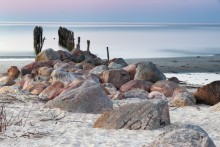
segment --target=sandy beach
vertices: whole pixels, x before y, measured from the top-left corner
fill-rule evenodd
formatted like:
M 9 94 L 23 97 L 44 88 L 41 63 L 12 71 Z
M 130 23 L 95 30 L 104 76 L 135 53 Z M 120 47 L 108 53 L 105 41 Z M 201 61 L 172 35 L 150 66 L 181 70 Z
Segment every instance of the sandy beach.
M 8 94 L 7 97 L 11 103 L 7 103 L 7 99 L 2 94 L 0 101 L 5 102 L 8 118 L 12 117 L 14 122 L 19 122 L 8 127 L 4 133 L 0 135 L 0 145 L 5 147 L 9 146 L 24 147 L 34 146 L 38 147 L 73 146 L 83 146 L 96 147 L 117 146 L 124 147 L 128 146 L 135 147 L 147 146 L 159 135 L 174 125 L 185 124 L 197 125 L 204 129 L 209 135 L 216 145 L 217 147 L 220 146 L 220 131 L 219 127 L 220 121 L 220 115 L 219 111 L 213 112 L 211 106 L 205 105 L 189 106 L 180 108 L 174 107 L 170 107 L 170 115 L 171 125 L 167 126 L 164 128 L 153 130 L 128 130 L 122 129 L 118 130 L 94 129 L 93 125 L 96 120 L 101 114 L 72 113 L 58 109 L 43 109 L 44 103 L 37 100 L 37 96 L 29 95 L 22 95 Z M 164 72 L 167 78 L 175 76 L 186 83 L 183 85 L 198 85 L 200 86 L 215 80 L 220 80 L 220 56 L 211 56 L 209 57 L 166 58 L 154 59 L 130 59 L 126 61 L 129 63 L 133 63 L 139 61 L 151 61 L 157 65 L 160 70 Z M 33 62 L 33 60 L 1 60 L 0 65 L 0 74 L 5 73 L 10 66 L 16 66 L 20 69 L 27 64 Z M 115 108 L 130 103 L 137 103 L 145 100 L 136 98 L 137 99 L 116 100 L 112 100 Z M 210 78 L 215 74 L 214 78 Z M 191 80 L 188 79 L 190 75 Z

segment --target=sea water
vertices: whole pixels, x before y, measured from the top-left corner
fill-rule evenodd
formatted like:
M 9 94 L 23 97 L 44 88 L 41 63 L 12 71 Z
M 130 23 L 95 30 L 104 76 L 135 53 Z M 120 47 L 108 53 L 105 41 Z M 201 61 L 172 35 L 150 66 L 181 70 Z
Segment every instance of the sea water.
M 43 26 L 43 35 L 46 39 L 43 46 L 43 49 L 52 48 L 55 50 L 61 50 L 65 49 L 58 45 L 58 28 L 61 26 L 73 31 L 75 38 L 75 43 L 77 43 L 77 37 L 81 37 L 81 49 L 86 51 L 87 47 L 86 41 L 90 39 L 90 51 L 102 58 L 106 58 L 106 47 L 109 47 L 110 54 L 110 58 L 120 57 L 125 58 L 144 58 L 167 57 L 201 56 L 215 55 L 220 54 L 220 24 L 157 24 L 135 23 L 72 23 L 52 22 L 48 23 L 44 22 L 38 23 L 16 22 L 12 23 L 6 22 L 0 24 L 0 58 L 34 58 L 33 39 L 33 30 L 35 26 Z

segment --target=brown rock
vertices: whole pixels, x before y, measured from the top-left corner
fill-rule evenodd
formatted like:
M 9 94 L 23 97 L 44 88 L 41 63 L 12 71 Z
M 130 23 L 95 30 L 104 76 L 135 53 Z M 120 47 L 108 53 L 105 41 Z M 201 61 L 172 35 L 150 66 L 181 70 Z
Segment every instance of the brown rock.
M 152 85 L 150 90 L 153 91 L 158 91 L 162 93 L 167 97 L 172 97 L 174 90 L 179 87 L 178 84 L 175 83 L 171 81 L 163 80 L 161 81 L 159 81 Z
M 19 91 L 18 88 L 13 87 L 15 86 L 3 86 L 5 87 L 1 87 L 0 90 L 0 94 L 4 94 L 11 93 L 9 94 L 14 93 L 15 93 Z
M 102 77 L 104 82 L 107 83 L 112 83 L 115 87 L 119 89 L 121 86 L 129 81 L 130 81 L 130 77 L 129 73 L 124 70 L 107 70 L 109 71 L 105 71 L 104 70 L 103 75 Z
M 172 106 L 177 107 L 181 107 L 193 105 L 196 103 L 196 99 L 194 98 L 193 94 L 188 91 L 187 90 L 187 89 L 180 87 L 178 88 L 176 88 L 173 94 L 172 105 Z
M 42 100 L 48 101 L 54 98 L 59 95 L 62 91 L 64 87 L 64 84 L 60 82 L 55 82 L 49 86 L 40 93 L 39 98 Z
M 0 78 L 0 86 L 10 86 L 15 84 L 14 79 L 12 77 L 4 76 Z
M 24 85 L 22 90 L 27 91 L 31 91 L 29 92 L 35 91 L 32 93 L 35 93 L 40 92 L 38 94 L 42 92 L 46 87 L 46 85 L 44 83 L 40 82 L 29 81 L 25 81 Z
M 194 97 L 195 97 L 198 103 L 203 103 L 209 105 L 214 105 L 218 103 L 219 101 L 220 103 L 220 81 L 215 81 L 202 87 L 197 89 L 197 92 L 194 93 Z
M 131 90 L 135 88 L 144 89 L 142 90 L 150 91 L 150 88 L 153 84 L 152 83 L 148 81 L 136 80 L 132 80 L 122 85 L 120 89 L 121 92 L 125 92 Z
M 83 70 L 90 70 L 94 68 L 95 66 L 93 64 L 89 63 L 85 63 L 83 66 Z
M 29 64 L 25 66 L 21 69 L 21 75 L 23 76 L 27 74 L 31 74 L 32 70 L 34 69 L 38 69 L 38 68 L 46 66 L 47 67 L 53 67 L 53 65 L 57 62 L 51 61 L 46 61 L 44 62 L 34 62 Z
M 141 130 L 150 130 L 160 128 L 170 124 L 169 109 L 167 104 L 164 100 L 160 100 L 156 99 L 158 100 L 152 100 L 139 103 L 125 105 L 117 108 L 113 110 L 108 111 L 102 114 L 96 121 L 93 127 L 95 128 L 116 129 L 120 129 Z
M 8 76 L 13 78 L 14 79 L 19 78 L 17 77 L 21 74 L 20 73 L 19 69 L 15 66 L 12 66 L 8 69 L 7 74 Z

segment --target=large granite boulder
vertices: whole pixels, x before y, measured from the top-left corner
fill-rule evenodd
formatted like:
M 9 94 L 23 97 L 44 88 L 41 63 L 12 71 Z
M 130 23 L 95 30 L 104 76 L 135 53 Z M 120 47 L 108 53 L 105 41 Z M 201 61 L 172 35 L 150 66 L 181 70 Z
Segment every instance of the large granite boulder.
M 137 80 L 143 80 L 150 81 L 154 83 L 161 80 L 165 80 L 166 79 L 165 75 L 161 72 L 159 70 L 152 62 L 141 62 L 136 65 L 138 65 L 136 69 L 136 73 L 134 79 Z
M 186 106 L 195 105 L 196 101 L 196 100 L 193 95 L 193 94 L 188 91 L 187 89 L 180 87 L 178 89 L 177 87 L 173 93 L 172 106 L 178 107 L 182 107 Z
M 13 78 L 8 76 L 4 76 L 0 78 L 0 86 L 10 86 L 15 84 L 15 82 Z
M 220 81 L 215 81 L 202 87 L 197 89 L 197 90 L 194 94 L 194 96 L 196 99 L 198 103 L 203 103 L 209 105 L 214 105 L 218 103 L 219 101 L 220 103 Z
M 59 108 L 70 112 L 85 113 L 100 113 L 102 112 L 113 108 L 113 104 L 111 100 L 110 100 L 105 92 L 101 86 L 96 82 L 92 80 L 87 80 L 79 87 L 71 90 L 67 90 L 67 91 L 62 93 L 56 97 L 52 100 L 46 103 L 44 107 L 49 108 Z
M 76 79 L 80 77 L 82 75 L 80 74 L 75 73 L 67 72 L 63 69 L 62 68 L 58 68 L 54 70 L 53 71 L 51 75 L 53 83 L 54 82 L 59 81 L 61 82 L 66 86 Z
M 107 70 L 109 71 L 104 71 L 102 76 L 104 84 L 105 83 L 111 83 L 118 89 L 120 89 L 121 86 L 129 81 L 130 81 L 130 77 L 129 73 L 124 70 Z
M 115 63 L 116 62 L 112 62 L 108 65 L 109 69 L 122 69 L 123 67 L 123 65 Z
M 148 97 L 149 92 L 143 89 L 137 88 L 133 88 L 135 89 L 132 89 L 123 93 L 122 95 L 124 99 L 131 98 L 136 98 L 147 99 Z
M 72 52 L 73 57 L 73 61 L 77 63 L 79 63 L 85 60 L 86 58 L 83 51 L 82 51 L 78 49 L 74 49 Z
M 94 128 L 117 129 L 121 129 L 140 130 L 150 130 L 160 128 L 170 124 L 169 109 L 166 101 L 162 100 L 150 100 L 144 102 L 132 104 L 125 105 L 104 113 L 97 119 L 94 125 Z
M 148 81 L 138 80 L 132 80 L 122 85 L 120 89 L 121 92 L 125 92 L 131 90 L 135 88 L 139 88 L 147 91 L 150 91 L 150 87 L 152 86 L 152 83 Z
M 179 87 L 178 84 L 175 83 L 171 81 L 165 80 L 161 80 L 163 81 L 159 81 L 153 84 L 150 89 L 152 91 L 158 91 L 162 93 L 167 97 L 172 97 L 173 95 L 174 90 Z
M 53 60 L 58 60 L 59 58 L 59 57 L 58 53 L 53 50 L 53 49 L 50 48 L 42 51 L 36 56 L 35 61 L 40 62 L 48 61 Z
M 43 66 L 49 67 L 53 67 L 56 62 L 52 61 L 47 61 L 43 62 L 34 62 L 29 64 L 25 66 L 21 69 L 21 75 L 23 76 L 27 74 L 31 74 L 32 70 L 37 69 L 41 67 L 45 67 Z
M 151 143 L 150 147 L 216 147 L 214 143 L 207 133 L 201 128 L 199 126 L 189 125 L 182 125 L 180 126 L 175 126 L 169 130 L 163 133 L 158 137 Z
M 17 77 L 21 74 L 20 73 L 19 69 L 15 66 L 11 66 L 7 71 L 7 76 L 12 77 L 14 79 L 19 78 Z
M 60 94 L 64 88 L 64 84 L 61 82 L 58 81 L 53 83 L 45 89 L 40 93 L 39 97 L 41 100 L 48 101 L 54 98 Z

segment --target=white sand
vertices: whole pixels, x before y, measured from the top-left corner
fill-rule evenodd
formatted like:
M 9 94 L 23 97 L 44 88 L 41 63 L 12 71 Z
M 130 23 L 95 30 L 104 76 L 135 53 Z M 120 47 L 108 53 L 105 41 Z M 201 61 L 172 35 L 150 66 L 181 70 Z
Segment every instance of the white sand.
M 137 131 L 129 130 L 116 130 L 94 129 L 92 127 L 95 121 L 99 115 L 93 114 L 89 114 L 71 113 L 55 109 L 50 110 L 40 108 L 44 104 L 38 103 L 39 104 L 27 103 L 21 103 L 17 102 L 7 106 L 8 112 L 8 116 L 13 114 L 15 117 L 19 112 L 20 116 L 14 121 L 22 119 L 21 126 L 17 125 L 9 126 L 4 134 L 0 136 L 0 146 L 5 146 L 28 147 L 30 146 L 35 147 L 42 146 L 40 147 L 69 146 L 124 146 L 138 146 L 147 145 L 154 140 L 154 138 L 164 131 L 166 128 L 155 130 L 141 130 Z M 220 122 L 220 112 L 210 112 L 209 107 L 202 105 L 198 107 L 202 110 L 198 111 L 195 107 L 174 108 L 170 108 L 170 115 L 172 124 L 192 124 L 197 125 L 203 128 L 209 135 L 213 140 L 217 146 L 220 146 L 220 130 L 219 126 Z

